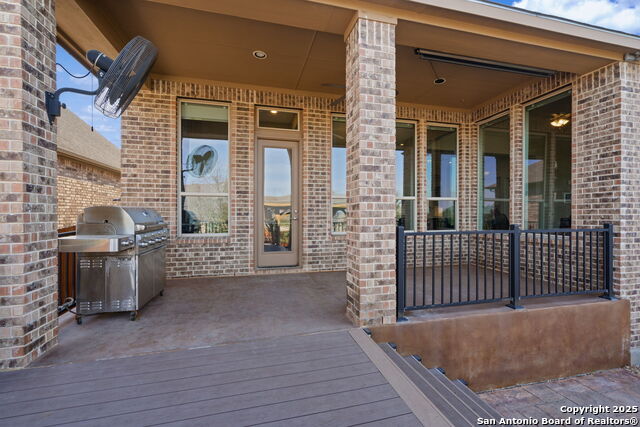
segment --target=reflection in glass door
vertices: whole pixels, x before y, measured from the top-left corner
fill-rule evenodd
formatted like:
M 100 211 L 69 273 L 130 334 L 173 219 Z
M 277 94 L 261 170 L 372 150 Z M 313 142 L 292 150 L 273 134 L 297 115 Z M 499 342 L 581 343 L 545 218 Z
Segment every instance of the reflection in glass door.
M 298 159 L 297 144 L 293 142 L 259 141 L 258 184 L 258 202 L 257 223 L 258 265 L 262 267 L 291 266 L 298 264 L 298 229 L 300 221 L 298 195 L 297 163 Z

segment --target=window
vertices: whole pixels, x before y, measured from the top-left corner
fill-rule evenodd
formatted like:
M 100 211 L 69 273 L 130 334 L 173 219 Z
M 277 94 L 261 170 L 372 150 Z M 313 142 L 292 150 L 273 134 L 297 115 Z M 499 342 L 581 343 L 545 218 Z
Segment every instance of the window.
M 416 128 L 415 123 L 407 122 L 397 122 L 396 129 L 396 148 L 395 152 L 396 172 L 396 218 L 398 223 L 404 225 L 406 229 L 411 230 L 415 229 L 416 205 L 416 149 L 415 145 L 416 135 Z M 346 201 L 346 123 L 344 116 L 334 116 L 332 120 L 331 187 L 332 221 L 332 233 L 337 234 L 346 232 L 346 216 L 347 212 Z
M 531 105 L 526 110 L 526 126 L 525 209 L 526 227 L 531 228 L 567 228 L 571 226 L 571 115 L 572 111 L 571 92 L 566 92 Z
M 432 230 L 456 230 L 457 218 L 457 147 L 458 143 L 457 128 L 441 126 L 427 126 L 427 157 L 426 164 L 427 170 L 426 174 L 427 184 L 427 203 L 428 207 L 427 218 L 427 229 Z
M 346 232 L 346 213 L 347 209 L 346 192 L 346 121 L 344 117 L 338 116 L 333 116 L 332 125 L 331 179 L 332 226 L 332 232 L 337 234 Z
M 180 152 L 181 162 L 179 219 L 181 223 L 181 234 L 187 235 L 202 234 L 221 234 L 228 233 L 229 201 L 229 152 L 228 129 L 228 110 L 227 106 L 204 103 L 180 102 Z
M 396 122 L 396 148 L 395 152 L 396 174 L 396 217 L 398 224 L 404 226 L 406 230 L 415 230 L 416 204 L 416 128 L 415 123 L 407 122 Z
M 509 129 L 510 121 L 508 115 L 480 126 L 480 183 L 479 195 L 480 227 L 485 230 L 498 229 L 508 229 L 510 224 L 509 215 L 510 181 L 510 146 Z
M 260 108 L 258 111 L 258 128 L 265 128 L 287 130 L 299 130 L 299 115 L 297 111 L 291 111 L 272 108 Z

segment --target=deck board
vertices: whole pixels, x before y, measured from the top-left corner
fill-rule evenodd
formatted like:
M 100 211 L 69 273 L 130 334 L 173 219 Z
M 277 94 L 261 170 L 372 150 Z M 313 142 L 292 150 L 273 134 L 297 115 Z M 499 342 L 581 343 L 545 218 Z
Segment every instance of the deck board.
M 376 367 L 346 331 L 342 331 L 221 346 L 213 348 L 180 351 L 43 368 L 37 368 L 0 374 L 0 426 L 90 425 L 94 426 L 133 425 L 252 425 L 274 423 L 278 425 L 350 425 L 376 423 L 371 425 L 420 425 L 417 419 Z

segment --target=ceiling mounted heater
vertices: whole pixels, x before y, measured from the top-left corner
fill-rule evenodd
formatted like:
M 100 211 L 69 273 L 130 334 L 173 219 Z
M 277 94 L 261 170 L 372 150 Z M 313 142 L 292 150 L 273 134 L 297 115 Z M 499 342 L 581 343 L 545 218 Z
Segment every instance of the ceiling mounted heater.
M 526 66 L 470 57 L 419 48 L 415 48 L 415 52 L 421 59 L 433 61 L 442 62 L 471 67 L 528 75 L 538 77 L 548 77 L 554 75 L 556 71 L 545 69 Z
M 73 88 L 61 88 L 53 92 L 46 92 L 45 97 L 47 112 L 51 124 L 56 117 L 60 116 L 62 105 L 59 98 L 62 93 L 69 92 L 87 95 L 95 95 L 95 107 L 108 117 L 115 118 L 120 116 L 126 109 L 137 94 L 144 83 L 157 57 L 158 52 L 156 47 L 151 42 L 138 35 L 126 44 L 114 61 L 98 50 L 88 50 L 86 57 L 97 69 L 98 88 L 94 91 L 90 91 Z

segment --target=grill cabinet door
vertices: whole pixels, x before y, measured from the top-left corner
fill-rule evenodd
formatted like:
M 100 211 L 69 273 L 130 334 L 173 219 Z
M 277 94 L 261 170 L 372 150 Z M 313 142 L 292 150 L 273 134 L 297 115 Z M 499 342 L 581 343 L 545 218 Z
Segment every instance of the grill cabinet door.
M 125 257 L 111 257 L 107 258 L 106 270 L 107 276 L 107 300 L 110 307 L 108 311 L 116 312 L 119 311 L 131 311 L 135 310 L 135 301 L 136 297 L 135 282 L 135 264 L 133 256 L 127 256 Z

